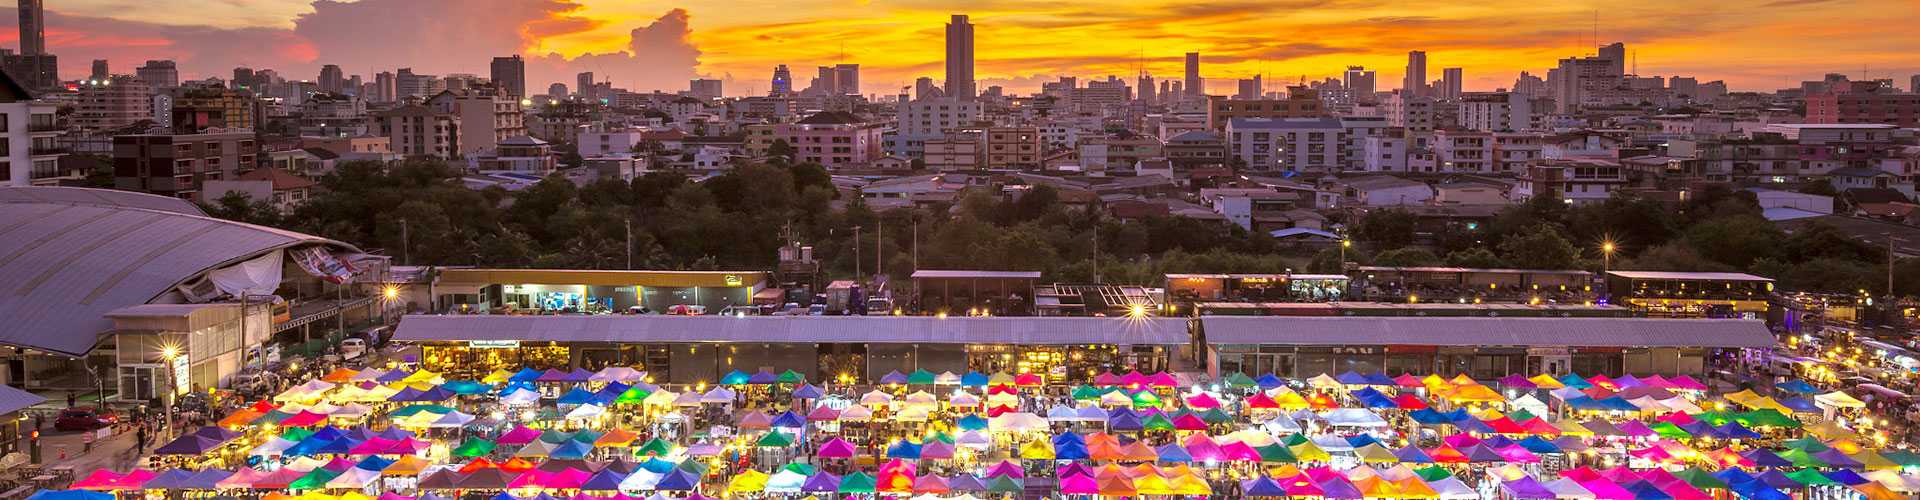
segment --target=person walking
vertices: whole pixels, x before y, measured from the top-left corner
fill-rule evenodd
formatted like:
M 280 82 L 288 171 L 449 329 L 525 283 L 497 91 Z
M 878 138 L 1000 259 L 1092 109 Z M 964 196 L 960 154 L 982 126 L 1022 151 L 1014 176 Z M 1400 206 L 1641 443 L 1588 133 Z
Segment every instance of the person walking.
M 143 455 L 148 442 L 148 437 L 147 424 L 143 423 L 137 427 L 136 434 L 136 455 Z

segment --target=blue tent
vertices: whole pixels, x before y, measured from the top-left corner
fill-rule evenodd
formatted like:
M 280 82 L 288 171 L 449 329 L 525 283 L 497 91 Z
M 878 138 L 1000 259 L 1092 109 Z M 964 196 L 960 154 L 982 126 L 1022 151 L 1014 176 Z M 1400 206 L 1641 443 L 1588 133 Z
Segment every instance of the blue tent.
M 1776 399 L 1779 403 L 1796 413 L 1821 413 L 1822 411 L 1814 402 L 1806 398 L 1800 397 L 1785 397 Z
M 771 427 L 786 428 L 802 428 L 806 426 L 806 419 L 802 416 L 790 410 L 775 417 L 770 423 Z
M 1425 409 L 1416 410 L 1409 413 L 1409 417 L 1418 423 L 1428 425 L 1439 425 L 1452 424 L 1453 420 L 1446 414 L 1429 408 Z
M 653 457 L 639 464 L 640 469 L 659 474 L 663 474 L 676 469 L 676 463 Z
M 1133 431 L 1144 430 L 1142 420 L 1135 414 L 1131 412 L 1125 413 L 1116 413 L 1109 416 L 1108 423 L 1109 430 Z
M 1715 428 L 1716 433 L 1728 439 L 1757 439 L 1763 437 L 1757 433 L 1734 421 L 1728 421 L 1727 424 Z
M 603 491 L 611 491 L 619 489 L 619 484 L 625 479 L 626 475 L 610 468 L 605 468 L 596 473 L 583 483 L 580 489 L 584 490 Z
M 1193 461 L 1192 456 L 1182 447 L 1177 443 L 1171 443 L 1158 447 L 1156 450 L 1159 462 L 1168 462 L 1183 463 Z
M 661 478 L 655 488 L 656 490 L 677 491 L 687 491 L 695 489 L 700 479 L 692 473 L 685 470 L 676 469 Z
M 1351 385 L 1365 385 L 1369 382 L 1365 376 L 1353 371 L 1349 371 L 1333 377 L 1342 384 Z
M 387 398 L 391 402 L 416 402 L 418 398 L 423 392 L 412 387 L 407 387 Z
M 1055 458 L 1059 460 L 1083 460 L 1090 459 L 1090 454 L 1087 448 L 1084 444 L 1074 443 L 1070 443 L 1063 445 L 1055 446 Z
M 1847 486 L 1853 486 L 1867 483 L 1872 481 L 1848 469 L 1840 468 L 1842 469 L 1835 469 L 1824 474 L 1829 479 Z
M 544 373 L 530 368 L 523 368 L 508 378 L 509 382 L 534 382 Z
M 1381 444 L 1377 439 L 1370 435 L 1366 434 L 1359 434 L 1348 436 L 1343 439 L 1352 447 L 1357 448 L 1363 447 L 1370 444 Z
M 562 395 L 556 400 L 556 404 L 580 405 L 589 403 L 593 401 L 594 394 L 591 392 L 579 387 L 575 387 Z
M 583 459 L 592 452 L 593 446 L 589 443 L 585 443 L 575 440 L 569 440 L 564 443 L 558 445 L 549 453 L 549 457 L 553 459 Z
M 1351 392 L 1351 394 L 1362 406 L 1369 408 L 1398 408 L 1398 404 L 1391 399 L 1372 387 L 1367 387 Z
M 989 380 L 989 376 L 976 371 L 971 371 L 961 377 L 961 385 L 965 386 L 978 387 L 986 386 Z
M 1242 481 L 1242 493 L 1247 496 L 1260 497 L 1278 497 L 1289 496 L 1284 488 L 1270 478 L 1264 475 L 1260 475 L 1254 479 Z
M 282 455 L 292 457 L 309 456 L 319 454 L 321 448 L 335 441 L 331 439 L 315 439 L 319 436 L 315 435 L 307 438 L 282 451 Z
M 191 479 L 193 473 L 183 469 L 173 469 L 161 473 L 146 482 L 143 488 L 148 489 L 178 489 L 183 488 L 182 484 L 186 481 Z
M 1814 394 L 1821 391 L 1802 380 L 1791 380 L 1791 381 L 1775 384 L 1776 388 L 1800 394 Z
M 523 500 L 518 497 L 516 497 L 504 491 L 490 498 L 489 500 Z
M 812 399 L 817 399 L 825 395 L 822 390 L 810 384 L 805 384 L 793 390 L 792 396 L 797 398 Z
M 1770 469 L 1754 477 L 1771 487 L 1781 489 L 1795 489 L 1804 488 L 1806 485 L 1786 475 L 1778 469 Z
M 218 482 L 231 476 L 233 471 L 217 469 L 206 469 L 196 473 L 190 478 L 182 482 L 178 487 L 184 489 L 196 489 L 207 490 L 216 489 Z
M 444 401 L 453 397 L 454 393 L 440 386 L 436 386 L 425 391 L 421 391 L 412 401 L 419 402 L 437 402 Z
M 317 451 L 318 454 L 346 454 L 359 445 L 362 441 L 346 437 L 330 441 L 319 447 Z
M 469 380 L 454 380 L 441 385 L 441 387 L 456 394 L 467 395 L 474 395 L 483 394 L 489 391 L 490 386 Z
M 980 430 L 988 428 L 989 422 L 987 419 L 976 414 L 969 414 L 962 417 L 956 421 L 956 426 L 962 430 Z
M 1634 494 L 1634 500 L 1673 500 L 1672 496 L 1666 493 L 1648 481 L 1644 480 L 1637 480 L 1624 485 L 1624 489 Z
M 920 459 L 922 446 L 903 438 L 890 445 L 886 451 L 887 458 L 912 459 Z
M 1787 467 L 1793 465 L 1790 461 L 1765 448 L 1756 448 L 1742 454 L 1746 458 L 1753 461 L 1757 467 Z M 1730 483 L 1733 481 L 1726 481 Z
M 1268 373 L 1256 378 L 1257 385 L 1263 389 L 1271 389 L 1285 385 L 1285 381 L 1272 373 Z
M 1070 431 L 1064 431 L 1059 434 L 1054 435 L 1051 439 L 1051 443 L 1057 447 L 1072 444 L 1085 445 L 1085 439 L 1078 434 Z
M 370 456 L 355 464 L 356 468 L 378 472 L 385 469 L 393 464 L 396 460 L 382 458 L 378 456 Z
M 1381 372 L 1364 374 L 1368 385 L 1387 386 L 1392 386 L 1397 385 L 1395 381 Z
M 1434 461 L 1427 453 L 1415 446 L 1410 445 L 1393 451 L 1393 455 L 1402 462 L 1407 463 L 1433 463 Z
M 115 500 L 114 495 L 107 493 L 82 490 L 42 490 L 30 496 L 27 500 Z
M 1548 453 L 1563 453 L 1560 447 L 1545 439 L 1537 435 L 1530 436 L 1517 442 L 1522 448 L 1537 454 Z
M 1747 480 L 1739 482 L 1727 481 L 1731 490 L 1748 500 L 1791 500 L 1792 497 L 1760 481 L 1749 476 Z

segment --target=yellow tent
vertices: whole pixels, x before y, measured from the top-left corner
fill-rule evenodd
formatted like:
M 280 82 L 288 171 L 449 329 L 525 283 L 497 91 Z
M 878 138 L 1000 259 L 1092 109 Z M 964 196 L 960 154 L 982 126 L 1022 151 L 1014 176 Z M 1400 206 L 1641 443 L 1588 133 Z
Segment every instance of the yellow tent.
M 1860 437 L 1858 433 L 1840 426 L 1836 423 L 1831 421 L 1822 421 L 1806 426 L 1805 431 L 1814 436 L 1824 440 L 1853 439 Z
M 1035 439 L 1024 444 L 1020 450 L 1020 458 L 1024 459 L 1043 460 L 1051 460 L 1055 458 L 1055 451 L 1050 442 L 1046 439 Z
M 431 463 L 415 455 L 406 455 L 391 464 L 380 472 L 384 475 L 418 475 L 422 473 L 426 467 Z
M 482 382 L 488 384 L 499 384 L 509 382 L 514 373 L 503 370 L 497 370 L 480 379 Z
M 1761 396 L 1749 389 L 1725 395 L 1724 398 L 1728 401 L 1738 404 L 1750 406 L 1750 402 L 1759 399 Z
M 767 484 L 769 476 L 762 472 L 748 468 L 729 481 L 727 491 L 733 493 L 745 493 L 758 492 L 764 490 Z
M 1455 376 L 1450 382 L 1455 385 L 1474 385 L 1478 383 L 1471 378 L 1463 373 Z
M 339 500 L 374 500 L 374 498 L 358 491 L 348 491 L 350 492 L 343 493 L 336 497 Z
M 1456 402 L 1502 402 L 1506 399 L 1498 392 L 1481 385 L 1474 384 L 1470 385 L 1462 385 L 1450 393 L 1443 396 L 1448 400 Z
M 1173 494 L 1180 495 L 1203 496 L 1210 495 L 1211 491 L 1210 487 L 1206 481 L 1192 474 L 1183 475 L 1177 476 L 1170 482 L 1169 487 L 1173 490 Z
M 421 382 L 436 383 L 445 379 L 438 374 L 424 369 L 415 372 L 402 379 L 408 382 Z
M 1865 408 L 1865 403 L 1843 392 L 1837 391 L 1818 395 L 1814 397 L 1815 402 L 1822 406 L 1833 408 Z
M 1177 494 L 1173 489 L 1171 484 L 1164 478 L 1158 475 L 1145 475 L 1140 477 L 1135 478 L 1134 485 L 1137 492 L 1142 495 L 1172 495 Z
M 1343 387 L 1343 384 L 1336 379 L 1324 373 L 1323 373 L 1311 378 L 1306 381 L 1310 387 L 1329 389 L 1335 389 Z
M 1329 462 L 1332 456 L 1310 441 L 1289 447 L 1291 452 L 1301 461 L 1306 462 Z
M 1566 386 L 1556 379 L 1544 373 L 1528 378 L 1528 381 L 1534 384 L 1537 388 L 1544 389 L 1556 389 L 1563 388 Z
M 1372 443 L 1354 450 L 1355 455 L 1363 462 L 1372 463 L 1396 463 L 1400 460 L 1389 450 L 1377 443 Z
M 1851 453 L 1847 453 L 1848 457 L 1862 463 L 1864 468 L 1868 470 L 1880 470 L 1899 469 L 1900 466 L 1876 452 L 1869 450 L 1859 450 L 1858 452 Z
M 1284 390 L 1280 393 L 1272 396 L 1277 406 L 1286 410 L 1296 410 L 1308 408 L 1310 405 L 1303 396 L 1291 390 Z

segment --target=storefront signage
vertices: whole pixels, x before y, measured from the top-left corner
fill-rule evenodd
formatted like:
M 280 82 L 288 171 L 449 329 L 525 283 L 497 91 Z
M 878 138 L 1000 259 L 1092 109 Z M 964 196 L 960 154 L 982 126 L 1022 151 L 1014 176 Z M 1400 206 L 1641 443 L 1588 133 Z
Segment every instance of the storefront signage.
M 178 355 L 172 361 L 172 379 L 173 377 L 175 395 L 185 394 L 191 390 L 191 381 L 189 375 L 189 358 L 185 355 Z
M 726 286 L 732 287 L 743 286 L 743 279 L 738 275 L 729 274 L 724 276 L 724 279 Z
M 516 348 L 520 347 L 520 342 L 516 340 L 476 340 L 468 342 L 468 347 L 473 348 Z
M 1370 346 L 1368 347 L 1334 347 L 1331 351 L 1335 354 L 1360 355 L 1368 355 L 1379 354 L 1382 350 L 1378 347 Z
M 1531 356 L 1566 356 L 1571 354 L 1571 348 L 1527 348 L 1527 354 Z

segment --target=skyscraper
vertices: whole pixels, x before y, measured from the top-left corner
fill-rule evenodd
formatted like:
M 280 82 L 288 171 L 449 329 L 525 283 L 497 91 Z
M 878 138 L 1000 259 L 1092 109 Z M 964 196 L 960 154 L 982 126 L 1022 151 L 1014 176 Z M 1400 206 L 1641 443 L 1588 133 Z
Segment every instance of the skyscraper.
M 1408 55 L 1408 61 L 1402 87 L 1402 93 L 1414 96 L 1423 96 L 1427 94 L 1426 89 L 1427 84 L 1426 73 L 1427 61 L 1425 51 L 1410 51 Z
M 33 56 L 45 54 L 44 21 L 43 0 L 19 0 L 17 6 L 19 16 L 20 48 L 21 55 Z
M 1376 91 L 1376 72 L 1367 70 L 1362 66 L 1349 66 L 1343 76 L 1343 83 L 1354 100 L 1358 102 L 1373 102 Z
M 810 95 L 821 95 L 826 96 L 837 95 L 839 86 L 838 81 L 838 72 L 831 66 L 819 66 L 817 69 L 817 75 L 811 82 L 807 90 Z
M 556 100 L 566 98 L 569 94 L 569 90 L 566 84 L 557 82 L 555 82 L 549 86 L 547 93 L 548 96 Z
M 337 65 L 331 64 L 327 64 L 322 67 L 318 75 L 317 84 L 320 91 L 333 93 L 342 92 L 345 83 L 344 74 L 341 68 Z
M 834 67 L 835 79 L 835 95 L 857 95 L 861 94 L 860 87 L 859 64 L 838 64 Z
M 974 76 L 974 27 L 969 23 L 967 15 L 953 15 L 950 22 L 946 27 L 946 78 L 945 95 L 965 99 L 971 99 L 976 96 Z
M 1136 86 L 1138 90 L 1137 97 L 1140 101 L 1151 104 L 1157 102 L 1157 96 L 1154 78 L 1149 74 L 1145 72 L 1141 72 L 1137 79 L 1137 84 Z
M 1184 88 L 1186 95 L 1194 96 L 1205 95 L 1203 90 L 1204 85 L 1201 79 L 1200 72 L 1200 54 L 1197 52 L 1189 52 L 1185 54 L 1185 71 Z
M 781 64 L 774 69 L 771 80 L 770 95 L 781 96 L 792 94 L 792 77 L 789 69 L 787 65 Z
M 1625 75 L 1626 50 L 1623 43 L 1616 42 L 1605 46 L 1598 48 L 1598 58 L 1609 61 L 1612 64 L 1610 70 L 1612 74 L 1621 75 Z
M 582 99 L 594 99 L 599 97 L 595 88 L 594 72 L 582 72 L 577 74 L 576 81 L 575 94 Z
M 1459 99 L 1463 92 L 1463 68 L 1444 68 L 1442 79 L 1443 85 L 1439 90 L 1441 99 Z
M 98 80 L 110 77 L 109 65 L 109 61 L 105 59 L 97 59 L 92 61 L 92 70 L 89 79 Z
M 699 99 L 717 99 L 723 96 L 723 81 L 718 79 L 696 78 L 690 80 L 689 89 L 687 95 Z
M 252 87 L 256 77 L 253 69 L 245 67 L 236 67 L 233 71 L 232 77 L 229 83 L 232 88 L 237 90 Z
M 515 99 L 527 98 L 526 75 L 524 59 L 519 55 L 504 57 L 494 57 L 491 62 L 490 70 L 490 80 L 505 94 Z

